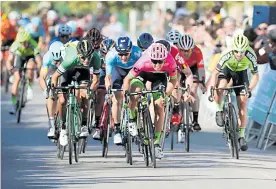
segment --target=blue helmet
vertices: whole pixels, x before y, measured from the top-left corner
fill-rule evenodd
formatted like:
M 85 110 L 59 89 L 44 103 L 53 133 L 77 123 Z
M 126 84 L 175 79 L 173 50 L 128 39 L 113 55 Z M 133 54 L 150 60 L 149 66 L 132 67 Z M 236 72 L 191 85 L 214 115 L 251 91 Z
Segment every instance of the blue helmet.
M 102 42 L 100 45 L 100 50 L 101 52 L 106 54 L 115 44 L 115 41 L 113 39 L 107 38 L 109 39 L 106 39 L 103 41 Z
M 143 33 L 138 37 L 137 41 L 137 45 L 142 49 L 147 49 L 154 41 L 154 40 L 151 34 L 147 33 Z
M 129 53 L 131 51 L 132 47 L 132 42 L 130 38 L 126 36 L 127 37 L 119 37 L 116 42 L 115 48 L 117 52 L 122 53 Z
M 33 17 L 31 20 L 32 25 L 37 26 L 41 25 L 41 19 L 38 17 Z

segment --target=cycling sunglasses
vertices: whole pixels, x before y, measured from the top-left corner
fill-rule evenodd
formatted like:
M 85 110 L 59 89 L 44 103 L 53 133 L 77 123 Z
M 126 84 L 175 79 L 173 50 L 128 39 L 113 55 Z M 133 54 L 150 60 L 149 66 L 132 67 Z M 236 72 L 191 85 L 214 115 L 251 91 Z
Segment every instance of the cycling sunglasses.
M 129 56 L 131 54 L 129 53 L 118 53 L 118 56 L 122 57 L 123 56 Z
M 69 35 L 60 35 L 60 38 L 69 38 Z
M 241 54 L 242 54 L 246 51 L 242 51 L 234 50 L 235 55 L 236 54 L 240 53 Z
M 157 64 L 163 64 L 164 62 L 164 60 L 155 60 L 151 59 L 151 62 L 156 65 Z

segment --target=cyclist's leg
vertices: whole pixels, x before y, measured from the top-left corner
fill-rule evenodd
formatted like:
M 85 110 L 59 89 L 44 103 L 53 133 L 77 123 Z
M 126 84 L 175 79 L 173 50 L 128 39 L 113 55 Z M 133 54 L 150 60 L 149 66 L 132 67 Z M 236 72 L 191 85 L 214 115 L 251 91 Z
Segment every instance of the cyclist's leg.
M 193 126 L 194 130 L 201 130 L 201 128 L 199 124 L 198 123 L 198 117 L 199 107 L 200 101 L 198 95 L 198 89 L 199 85 L 198 83 L 194 83 L 192 87 L 191 88 L 191 92 L 193 95 L 195 99 L 195 101 L 191 103 L 192 107 L 193 115 Z M 191 69 L 192 72 L 194 77 L 194 81 L 197 81 L 199 79 L 198 74 L 198 69 L 196 65 L 194 66 L 192 66 Z
M 239 109 L 239 132 L 240 136 L 239 140 L 241 148 L 242 151 L 246 151 L 248 148 L 245 138 L 245 131 L 247 119 L 247 105 L 246 107 L 247 101 L 247 97 L 245 96 L 241 96 L 241 93 L 246 93 L 240 88 L 236 89 L 235 88 L 235 92 L 237 97 L 237 101 Z M 242 85 L 245 83 L 248 85 L 249 85 L 247 70 L 246 70 L 235 73 L 237 74 L 237 76 L 238 80 L 237 80 L 233 78 L 233 86 Z
M 123 97 L 121 92 L 117 92 L 116 94 L 115 92 L 112 98 L 112 116 L 114 120 L 115 131 L 114 142 L 116 144 L 121 144 L 122 142 L 120 124 L 121 112 L 123 100 Z M 127 75 L 128 71 L 125 70 L 121 68 L 115 66 L 112 75 L 112 88 L 115 89 L 121 89 L 123 82 L 124 77 Z
M 129 110 L 130 111 L 129 130 L 132 136 L 136 136 L 138 134 L 136 120 L 137 122 L 137 111 L 136 111 L 138 99 L 139 98 L 137 94 L 136 96 L 132 96 L 130 97 Z M 144 84 L 141 80 L 143 80 L 142 78 L 140 79 L 136 78 L 138 79 L 133 79 L 130 84 L 130 92 L 139 92 L 144 88 Z
M 14 66 L 13 81 L 11 89 L 11 96 L 12 104 L 10 112 L 11 114 L 15 114 L 16 108 L 17 97 L 18 93 L 18 89 L 19 83 L 21 79 L 20 70 L 23 66 L 24 62 L 24 60 L 21 56 L 17 55 L 14 55 Z
M 223 90 L 218 90 L 214 92 L 216 93 L 215 94 L 214 99 L 216 103 L 217 107 L 216 118 L 216 122 L 218 126 L 222 127 L 224 125 L 223 114 L 222 109 L 223 111 Z M 226 87 L 228 82 L 231 78 L 230 71 L 227 67 L 225 68 L 224 68 L 222 73 L 218 76 L 218 80 L 217 87 L 220 88 Z
M 27 65 L 27 69 L 31 69 L 26 71 L 28 72 L 26 72 L 28 77 L 29 83 L 29 84 L 27 92 L 27 99 L 29 100 L 33 99 L 33 84 L 34 74 L 34 70 L 33 70 L 35 67 L 35 61 L 33 56 L 30 56 L 26 58 L 28 60 Z
M 174 88 L 172 95 L 174 103 L 172 119 L 172 124 L 175 125 L 179 125 L 181 120 L 181 116 L 182 117 L 179 112 L 179 106 L 182 93 L 182 91 L 175 89 Z M 182 72 L 181 74 L 178 70 L 177 82 L 176 87 L 177 87 L 181 86 L 181 81 L 185 80 L 185 76 Z

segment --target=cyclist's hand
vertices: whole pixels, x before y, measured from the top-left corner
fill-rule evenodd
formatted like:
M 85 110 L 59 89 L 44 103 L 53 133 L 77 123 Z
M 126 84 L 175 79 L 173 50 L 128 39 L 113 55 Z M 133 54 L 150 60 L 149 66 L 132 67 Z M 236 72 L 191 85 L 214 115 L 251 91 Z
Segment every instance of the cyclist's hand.
M 185 93 L 184 98 L 185 103 L 186 102 L 190 102 L 194 103 L 195 102 L 195 98 L 191 95 L 186 95 Z
M 57 83 L 56 81 L 52 80 L 51 83 L 51 87 L 56 87 Z
M 111 84 L 108 82 L 105 83 L 106 90 L 110 89 L 111 88 Z

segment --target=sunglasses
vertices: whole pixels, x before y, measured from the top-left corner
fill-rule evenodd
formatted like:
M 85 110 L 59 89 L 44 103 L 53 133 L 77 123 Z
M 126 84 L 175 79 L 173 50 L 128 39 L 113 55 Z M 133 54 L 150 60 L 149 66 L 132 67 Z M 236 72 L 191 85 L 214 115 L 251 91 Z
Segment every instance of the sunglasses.
M 154 64 L 163 64 L 164 62 L 164 60 L 155 60 L 151 59 L 151 62 Z
M 243 51 L 234 50 L 234 53 L 239 54 L 237 53 L 243 54 L 245 52 Z
M 69 38 L 69 36 L 67 35 L 60 35 L 61 38 Z
M 125 56 L 129 56 L 131 54 L 129 53 L 119 53 L 117 54 L 121 57 Z

